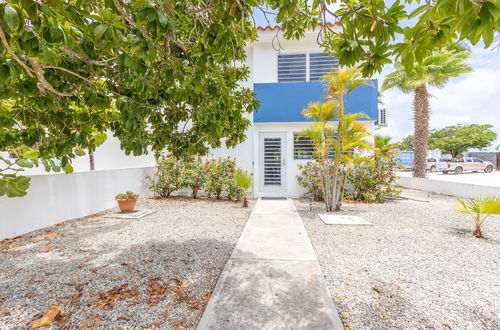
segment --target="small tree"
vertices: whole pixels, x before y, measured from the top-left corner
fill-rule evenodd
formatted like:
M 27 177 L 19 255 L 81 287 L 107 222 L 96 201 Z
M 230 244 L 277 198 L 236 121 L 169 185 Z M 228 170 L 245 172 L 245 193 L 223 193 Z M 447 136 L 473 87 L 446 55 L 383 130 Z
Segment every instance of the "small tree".
M 309 105 L 303 113 L 306 118 L 312 118 L 314 121 L 308 129 L 304 130 L 302 134 L 309 137 L 314 145 L 314 154 L 320 166 L 326 211 L 339 211 L 342 203 L 343 193 L 352 167 L 362 160 L 358 152 L 363 149 L 371 148 L 366 139 L 369 134 L 362 123 L 357 121 L 367 116 L 361 113 L 345 114 L 345 97 L 358 87 L 370 83 L 362 78 L 359 70 L 354 68 L 335 69 L 323 77 L 328 88 L 327 96 L 329 100 L 324 103 L 316 102 Z M 337 118 L 337 127 L 333 127 L 331 121 Z M 332 160 L 328 157 L 332 149 L 334 153 Z
M 403 138 L 401 142 L 398 143 L 398 148 L 401 150 L 413 150 L 414 148 L 414 136 L 412 135 L 408 135 L 407 137 Z
M 252 183 L 252 179 L 251 175 L 246 172 L 242 170 L 240 170 L 235 174 L 235 178 L 234 178 L 238 186 L 241 188 L 243 196 L 243 207 L 247 208 L 248 206 L 247 193 L 248 195 L 248 189 L 250 189 Z
M 459 156 L 470 149 L 475 148 L 479 149 L 489 147 L 493 141 L 497 138 L 497 134 L 491 129 L 494 126 L 487 124 L 482 125 L 474 124 L 469 125 L 457 125 L 445 127 L 438 130 L 434 130 L 430 132 L 430 144 L 431 148 L 441 150 L 442 152 L 449 153 L 454 158 Z
M 457 196 L 455 197 L 459 203 L 456 207 L 456 211 L 463 214 L 469 214 L 473 218 L 475 225 L 474 236 L 481 238 L 483 237 L 482 230 L 482 225 L 487 218 L 491 215 L 500 215 L 500 197 L 496 196 L 476 196 L 466 200 L 464 200 Z

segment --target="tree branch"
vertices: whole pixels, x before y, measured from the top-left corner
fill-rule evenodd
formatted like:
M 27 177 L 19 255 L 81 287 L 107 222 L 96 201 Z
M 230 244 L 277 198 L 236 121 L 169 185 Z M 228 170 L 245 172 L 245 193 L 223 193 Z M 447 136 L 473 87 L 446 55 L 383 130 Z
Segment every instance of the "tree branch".
M 30 77 L 34 77 L 32 73 L 32 72 L 36 73 L 33 69 L 29 68 L 15 53 L 12 49 L 7 41 L 3 28 L 0 25 L 0 38 L 2 42 L 2 43 L 11 57 L 22 66 Z

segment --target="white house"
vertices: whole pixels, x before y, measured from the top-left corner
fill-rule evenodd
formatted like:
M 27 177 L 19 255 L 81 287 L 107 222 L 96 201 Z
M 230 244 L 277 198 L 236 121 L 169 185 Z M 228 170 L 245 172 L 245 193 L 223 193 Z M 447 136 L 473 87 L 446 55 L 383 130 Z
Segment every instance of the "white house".
M 247 60 L 245 64 L 249 66 L 251 78 L 243 85 L 254 90 L 260 103 L 260 109 L 249 117 L 253 123 L 247 133 L 247 140 L 233 149 L 220 148 L 211 152 L 216 157 L 232 156 L 236 158 L 239 166 L 254 174 L 253 196 L 258 197 L 302 197 L 306 191 L 298 184 L 296 177 L 299 173 L 298 164 L 307 162 L 311 159 L 313 148 L 308 137 L 297 138 L 296 134 L 311 123 L 302 116 L 302 111 L 309 103 L 322 100 L 325 94 L 325 89 L 319 78 L 338 65 L 338 61 L 326 55 L 316 42 L 317 32 L 312 31 L 300 40 L 284 40 L 278 27 L 267 27 L 258 27 L 258 40 L 247 47 Z M 373 87 L 363 86 L 356 89 L 348 97 L 346 103 L 347 112 L 363 112 L 371 118 L 363 122 L 371 133 L 374 129 L 378 120 L 377 80 L 373 80 Z M 276 37 L 280 38 L 278 43 Z
M 279 26 L 271 27 L 258 27 L 258 40 L 247 47 L 247 59 L 245 64 L 250 68 L 250 79 L 241 84 L 254 90 L 260 103 L 260 109 L 248 117 L 253 123 L 247 132 L 247 140 L 233 149 L 222 148 L 210 151 L 213 157 L 223 157 L 230 156 L 236 158 L 238 165 L 255 176 L 252 194 L 256 197 L 267 196 L 279 196 L 298 197 L 303 196 L 305 190 L 299 186 L 296 177 L 299 171 L 297 165 L 306 162 L 311 158 L 312 146 L 309 140 L 304 137 L 297 140 L 295 135 L 310 124 L 302 115 L 302 111 L 310 102 L 319 101 L 324 97 L 325 89 L 320 81 L 320 77 L 338 65 L 338 61 L 325 55 L 317 43 L 317 32 L 309 31 L 303 39 L 290 41 L 283 39 Z M 103 170 L 146 167 L 156 165 L 153 153 L 139 157 L 127 156 L 120 148 L 120 141 L 109 134 L 107 141 L 94 152 L 95 170 Z M 364 86 L 358 88 L 347 98 L 347 112 L 365 112 L 371 119 L 363 121 L 369 131 L 373 131 L 379 116 L 377 106 L 377 81 L 373 79 L 374 87 Z M 89 171 L 88 155 L 74 159 L 73 164 L 75 173 Z M 42 167 L 25 170 L 22 174 L 35 175 L 47 174 Z
M 235 157 L 239 166 L 254 175 L 253 196 L 292 197 L 302 197 L 305 190 L 299 186 L 296 177 L 299 172 L 297 165 L 309 161 L 313 148 L 309 140 L 304 137 L 297 140 L 294 135 L 311 124 L 302 115 L 302 111 L 310 102 L 319 101 L 324 97 L 325 89 L 319 78 L 338 64 L 336 60 L 323 54 L 316 42 L 316 32 L 311 32 L 299 41 L 288 41 L 281 37 L 279 27 L 258 27 L 258 41 L 248 45 L 246 65 L 250 68 L 250 79 L 241 84 L 254 90 L 260 103 L 259 111 L 249 115 L 252 124 L 247 133 L 247 140 L 233 149 L 222 148 L 211 151 L 211 157 Z M 77 157 L 73 162 L 75 174 L 46 174 L 43 168 L 28 169 L 22 173 L 32 176 L 31 184 L 27 195 L 22 198 L 0 197 L 0 238 L 11 237 L 67 220 L 106 210 L 114 206 L 114 196 L 121 191 L 132 190 L 144 195 L 148 194 L 148 183 L 144 176 L 154 173 L 155 159 L 152 153 L 140 157 L 128 156 L 121 150 L 119 141 L 109 134 L 107 141 L 95 151 L 95 171 L 89 171 L 89 156 Z M 363 121 L 369 131 L 374 131 L 378 119 L 377 102 L 377 81 L 373 80 L 374 87 L 364 86 L 358 88 L 348 96 L 346 102 L 347 112 L 365 112 L 371 119 Z M 279 45 L 275 40 L 279 35 Z

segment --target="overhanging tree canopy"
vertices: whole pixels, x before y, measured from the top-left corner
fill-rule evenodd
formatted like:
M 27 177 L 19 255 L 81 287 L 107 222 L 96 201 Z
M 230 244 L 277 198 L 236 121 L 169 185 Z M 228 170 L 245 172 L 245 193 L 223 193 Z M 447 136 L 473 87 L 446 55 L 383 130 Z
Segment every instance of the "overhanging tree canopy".
M 257 103 L 251 90 L 239 87 L 238 82 L 248 77 L 248 68 L 237 66 L 235 62 L 245 60 L 245 43 L 255 37 L 255 30 L 245 15 L 251 10 L 247 4 L 236 5 L 231 1 L 219 1 L 209 4 L 198 1 L 183 1 L 179 2 L 132 0 L 65 1 L 61 0 L 41 1 L 24 0 L 0 3 L 0 151 L 37 145 L 38 155 L 41 159 L 60 158 L 65 171 L 71 171 L 70 159 L 82 149 L 94 150 L 105 138 L 105 131 L 110 130 L 119 138 L 126 153 L 144 154 L 149 146 L 155 151 L 161 151 L 167 146 L 175 155 L 202 154 L 210 147 L 220 147 L 223 137 L 227 146 L 233 146 L 245 140 L 244 132 L 250 123 L 243 115 L 256 109 Z M 0 187 L 0 195 L 10 192 L 4 182 Z

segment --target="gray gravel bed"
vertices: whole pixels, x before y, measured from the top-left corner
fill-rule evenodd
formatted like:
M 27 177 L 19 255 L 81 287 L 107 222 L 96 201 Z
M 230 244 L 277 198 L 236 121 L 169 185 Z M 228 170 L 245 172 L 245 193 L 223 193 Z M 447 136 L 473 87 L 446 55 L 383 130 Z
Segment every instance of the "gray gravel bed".
M 472 236 L 473 222 L 465 215 L 456 214 L 453 209 L 456 200 L 451 197 L 403 189 L 403 196 L 429 201 L 401 200 L 378 204 L 346 204 L 340 214 L 359 215 L 374 225 L 369 226 L 325 225 L 317 215 L 325 211 L 322 203 L 312 203 L 313 211 L 309 211 L 309 200 L 295 200 L 295 204 L 302 218 L 317 255 L 332 296 L 347 328 L 372 329 L 500 329 L 500 216 L 493 216 L 486 220 L 483 231 L 486 239 L 479 239 Z
M 201 199 L 195 200 L 179 197 L 171 199 L 140 199 L 137 208 L 158 209 L 158 212 L 138 220 L 104 218 L 110 211 L 98 215 L 68 221 L 25 235 L 14 241 L 0 243 L 0 329 L 29 329 L 27 322 L 37 319 L 51 305 L 62 306 L 62 315 L 51 328 L 78 328 L 82 327 L 108 329 L 160 328 L 166 329 L 195 327 L 254 205 L 254 201 L 250 201 L 250 207 L 244 210 L 239 203 Z

